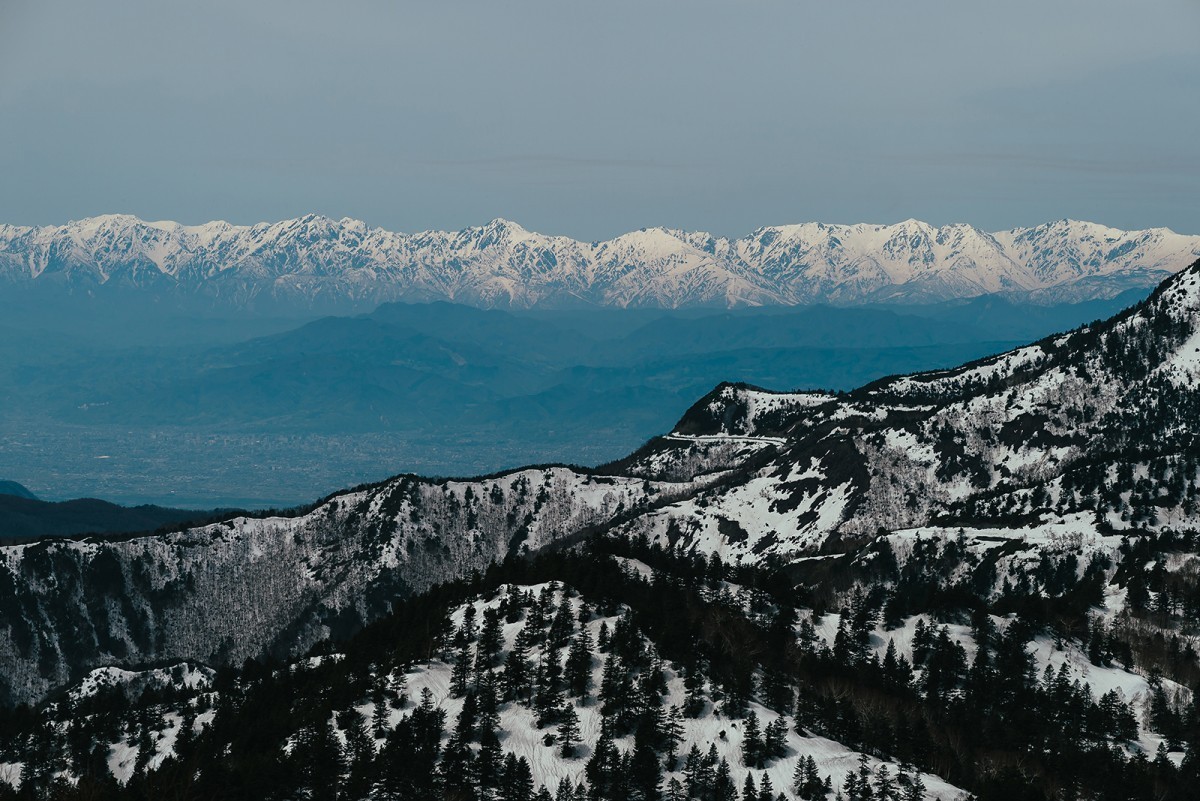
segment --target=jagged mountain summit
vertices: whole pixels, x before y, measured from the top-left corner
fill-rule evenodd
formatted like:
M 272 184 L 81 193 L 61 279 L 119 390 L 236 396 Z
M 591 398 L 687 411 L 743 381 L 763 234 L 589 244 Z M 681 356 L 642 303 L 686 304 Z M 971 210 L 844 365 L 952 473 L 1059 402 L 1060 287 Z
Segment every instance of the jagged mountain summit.
M 0 690 L 8 701 L 34 700 L 98 667 L 186 660 L 231 665 L 253 656 L 298 654 L 323 638 L 342 636 L 384 613 L 391 601 L 515 555 L 574 544 L 603 533 L 638 536 L 679 550 L 717 554 L 729 562 L 794 564 L 851 550 L 896 532 L 1029 527 L 1034 541 L 1163 530 L 1200 524 L 1200 395 L 1200 261 L 1165 282 L 1145 302 L 1111 319 L 953 370 L 886 379 L 845 395 L 783 394 L 723 385 L 688 411 L 673 431 L 620 462 L 595 470 L 559 466 L 530 468 L 479 479 L 440 481 L 405 476 L 332 496 L 292 516 L 244 517 L 164 535 L 109 540 L 53 541 L 0 549 Z
M 0 225 L 0 279 L 13 285 L 87 292 L 136 289 L 237 306 L 279 302 L 311 306 L 442 300 L 486 307 L 544 307 L 585 305 L 647 307 L 792 305 L 809 303 L 928 302 L 1000 293 L 1044 303 L 1112 297 L 1129 288 L 1153 286 L 1200 254 L 1200 236 L 1184 236 L 1162 228 L 1128 232 L 1072 219 L 991 234 L 962 224 L 938 228 L 912 219 L 893 225 L 830 225 L 818 223 L 765 227 L 735 240 L 698 232 L 650 228 L 591 243 L 531 232 L 505 219 L 456 232 L 395 233 L 351 219 L 334 220 L 316 215 L 243 227 L 220 221 L 188 226 L 172 222 L 147 222 L 128 215 L 107 215 L 56 226 L 30 227 Z

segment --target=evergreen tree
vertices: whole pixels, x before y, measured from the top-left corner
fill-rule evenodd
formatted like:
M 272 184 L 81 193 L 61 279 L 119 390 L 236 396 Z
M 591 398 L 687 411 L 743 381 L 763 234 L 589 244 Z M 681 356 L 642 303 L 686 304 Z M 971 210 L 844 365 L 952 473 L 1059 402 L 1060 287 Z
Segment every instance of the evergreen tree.
M 454 697 L 461 697 L 466 694 L 471 676 L 473 663 L 473 656 L 469 642 L 464 642 L 456 652 L 450 682 L 450 694 Z
M 737 791 L 733 780 L 728 762 L 722 758 L 716 769 L 712 784 L 711 797 L 717 801 L 737 801 Z
M 455 734 L 444 748 L 442 758 L 438 766 L 438 786 L 442 799 L 458 801 L 472 801 L 478 796 L 473 755 L 470 748 Z M 360 798 L 367 797 L 359 793 L 348 794 L 349 798 Z
M 699 797 L 701 793 L 702 757 L 697 745 L 694 741 L 684 761 L 683 771 L 685 795 L 690 798 Z
M 556 723 L 563 704 L 563 699 L 561 675 L 561 667 L 558 661 L 557 652 L 551 648 L 547 648 L 539 665 L 538 684 L 535 707 L 538 713 L 537 726 L 542 727 Z
M 697 718 L 702 714 L 706 706 L 704 691 L 705 682 L 704 677 L 697 664 L 693 663 L 686 671 L 684 679 L 685 689 L 685 699 L 683 711 L 688 718 Z
M 344 732 L 346 769 L 345 794 L 352 798 L 365 797 L 369 791 L 375 772 L 375 746 L 367 720 L 355 710 L 351 710 L 341 716 L 339 721 Z
M 477 739 L 478 707 L 478 696 L 474 692 L 465 696 L 455 727 L 455 735 L 460 738 L 463 743 L 469 743 Z
M 764 749 L 758 716 L 754 711 L 750 711 L 743 721 L 744 731 L 742 743 L 742 750 L 743 762 L 747 767 L 756 768 L 763 767 Z
M 298 732 L 290 756 L 290 762 L 301 788 L 307 792 L 307 797 L 316 801 L 333 801 L 337 798 L 344 769 L 343 752 L 329 721 L 322 723 L 309 723 Z
M 574 631 L 574 619 L 570 603 L 565 597 L 557 610 L 551 622 L 548 638 L 550 648 L 558 649 L 566 646 Z
M 925 801 L 926 797 L 926 789 L 921 774 L 918 770 L 912 776 L 908 787 L 904 794 L 904 801 Z
M 506 697 L 517 701 L 528 702 L 532 676 L 525 647 L 519 637 L 507 657 L 505 663 L 503 682 Z
M 764 772 L 761 774 L 759 786 L 759 801 L 775 801 L 775 793 L 773 785 L 768 774 Z
M 675 771 L 678 758 L 678 748 L 683 738 L 684 733 L 679 706 L 673 705 L 666 715 L 662 729 L 662 737 L 666 744 L 664 764 L 668 771 Z
M 516 758 L 511 752 L 505 759 L 501 788 L 501 801 L 533 801 L 534 795 L 534 782 L 531 769 L 525 757 Z
M 559 715 L 560 722 L 558 730 L 558 740 L 560 744 L 560 753 L 565 758 L 574 758 L 576 751 L 576 747 L 580 740 L 579 719 L 573 705 L 567 704 Z
M 619 784 L 619 773 L 621 769 L 621 756 L 613 740 L 611 726 L 602 724 L 602 730 L 595 749 L 585 768 L 585 774 L 591 787 L 594 799 L 615 799 L 614 791 Z
M 781 715 L 767 724 L 763 739 L 763 758 L 768 759 L 776 759 L 785 756 L 788 725 L 785 717 Z
M 875 789 L 875 797 L 877 801 L 898 801 L 896 785 L 886 764 L 880 766 L 876 774 Z
M 635 741 L 631 769 L 631 780 L 643 801 L 657 801 L 661 796 L 662 769 L 656 747 L 658 733 L 649 721 L 643 721 L 635 733 Z
M 759 795 L 757 787 L 754 781 L 753 774 L 748 772 L 743 785 L 742 794 L 742 801 L 759 801 Z
M 493 729 L 487 729 L 481 732 L 480 741 L 481 746 L 475 761 L 475 779 L 484 797 L 489 797 L 502 786 L 503 774 L 503 755 L 499 739 Z
M 591 689 L 593 664 L 592 645 L 591 639 L 587 629 L 583 627 L 574 640 L 566 661 L 564 678 L 571 696 L 575 698 L 586 699 Z
M 495 667 L 503 645 L 503 636 L 500 620 L 501 616 L 499 610 L 489 608 L 484 611 L 483 618 L 483 624 L 478 640 L 475 670 L 477 674 Z

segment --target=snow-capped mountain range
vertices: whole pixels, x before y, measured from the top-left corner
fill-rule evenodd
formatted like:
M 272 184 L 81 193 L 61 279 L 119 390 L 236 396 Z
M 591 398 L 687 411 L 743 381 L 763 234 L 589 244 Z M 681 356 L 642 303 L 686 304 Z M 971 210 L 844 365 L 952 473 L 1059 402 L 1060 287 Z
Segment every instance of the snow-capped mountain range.
M 1181 235 L 1163 228 L 1129 232 L 1071 219 L 991 234 L 961 223 L 938 228 L 912 219 L 893 225 L 833 225 L 817 223 L 765 227 L 739 239 L 654 227 L 591 243 L 536 233 L 503 219 L 455 232 L 395 233 L 351 219 L 334 220 L 316 215 L 243 227 L 219 221 L 190 226 L 172 222 L 147 222 L 129 215 L 106 215 L 55 226 L 31 227 L 0 225 L 0 282 L 31 286 L 60 285 L 74 292 L 90 292 L 102 287 L 171 292 L 236 306 L 275 301 L 308 305 L 445 300 L 485 307 L 515 307 L 588 305 L 653 307 L 787 305 L 813 303 L 926 302 L 1004 293 L 1035 302 L 1059 302 L 1111 297 L 1129 288 L 1152 286 L 1200 255 L 1200 236 Z

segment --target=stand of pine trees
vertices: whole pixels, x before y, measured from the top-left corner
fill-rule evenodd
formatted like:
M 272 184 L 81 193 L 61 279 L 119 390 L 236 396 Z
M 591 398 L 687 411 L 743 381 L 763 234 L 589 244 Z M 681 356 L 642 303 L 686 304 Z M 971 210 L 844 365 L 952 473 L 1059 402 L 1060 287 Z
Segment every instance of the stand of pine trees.
M 152 691 L 130 700 L 117 688 L 74 703 L 59 698 L 34 709 L 5 710 L 0 721 L 0 760 L 25 763 L 21 789 L 0 785 L 0 799 L 373 799 L 503 801 L 703 800 L 918 801 L 927 796 L 921 772 L 936 774 L 983 800 L 1190 799 L 1200 780 L 1200 713 L 1195 702 L 1166 692 L 1165 678 L 1195 687 L 1196 656 L 1184 635 L 1158 649 L 1131 635 L 1141 614 L 1160 623 L 1179 622 L 1197 589 L 1185 580 L 1149 573 L 1129 621 L 1106 626 L 1089 615 L 1105 565 L 1065 567 L 1054 559 L 993 593 L 1000 579 L 956 540 L 919 543 L 901 570 L 883 540 L 868 547 L 869 559 L 841 558 L 836 570 L 804 573 L 778 566 L 730 567 L 718 559 L 674 552 L 637 540 L 599 537 L 576 549 L 507 562 L 473 578 L 397 603 L 392 613 L 346 642 L 317 649 L 311 659 L 289 666 L 263 660 L 220 670 L 211 690 Z M 1097 665 L 1120 663 L 1151 675 L 1150 724 L 1183 759 L 1137 753 L 1138 716 L 1116 693 L 1097 694 L 1063 671 L 1037 672 L 1028 646 L 1039 633 L 1078 641 Z M 527 707 L 549 750 L 579 763 L 581 781 L 539 788 L 529 762 L 505 750 L 501 713 Z M 811 757 L 799 760 L 788 787 L 773 786 L 764 770 L 786 755 L 789 730 L 827 737 L 883 761 L 874 767 L 865 759 L 845 776 L 821 775 Z M 739 765 L 682 738 L 684 720 L 718 714 L 741 736 Z M 451 694 L 463 702 L 451 720 L 427 691 L 410 695 L 404 669 L 433 659 L 449 664 Z M 894 625 L 918 613 L 911 664 L 891 643 L 881 658 L 871 642 L 878 625 Z M 108 745 L 121 740 L 139 747 L 135 773 L 121 786 L 108 772 Z M 1162 536 L 1129 542 L 1130 554 L 1143 563 L 1194 541 Z M 582 742 L 578 710 L 597 707 L 602 729 L 595 744 Z M 837 636 L 826 646 L 812 622 L 830 612 L 838 614 Z M 665 703 L 668 674 L 682 675 L 686 698 L 676 707 Z M 173 738 L 175 755 L 158 764 L 148 758 L 156 742 Z M 970 626 L 975 648 L 971 659 L 948 625 Z M 654 569 L 649 580 L 623 567 L 613 556 L 637 559 Z M 499 591 L 502 586 L 547 584 L 542 592 Z M 764 725 L 751 700 L 775 713 Z M 1001 632 L 991 615 L 1015 616 Z M 586 624 L 606 618 L 594 640 Z M 502 631 L 520 626 L 510 648 Z M 498 598 L 499 602 L 476 609 L 477 598 Z M 448 613 L 466 603 L 456 623 Z

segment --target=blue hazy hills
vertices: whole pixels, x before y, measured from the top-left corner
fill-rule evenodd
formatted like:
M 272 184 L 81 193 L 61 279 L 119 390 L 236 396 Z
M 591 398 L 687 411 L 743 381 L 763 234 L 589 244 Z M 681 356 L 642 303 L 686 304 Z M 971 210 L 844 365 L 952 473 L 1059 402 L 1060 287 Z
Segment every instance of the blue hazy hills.
M 850 389 L 882 376 L 951 366 L 1102 317 L 1141 299 L 1133 292 L 1108 300 L 1056 306 L 1030 306 L 995 297 L 920 306 L 842 308 L 827 306 L 747 309 L 503 311 L 448 304 L 386 304 L 369 313 L 318 318 L 190 315 L 165 307 L 90 307 L 59 317 L 30 310 L 10 314 L 0 331 L 0 476 L 21 481 L 49 500 L 90 495 L 135 504 L 150 503 L 197 508 L 282 505 L 303 502 L 346 485 L 408 471 L 434 475 L 477 474 L 534 462 L 594 464 L 620 457 L 654 434 L 667 430 L 693 402 L 721 381 L 741 381 L 774 389 Z

